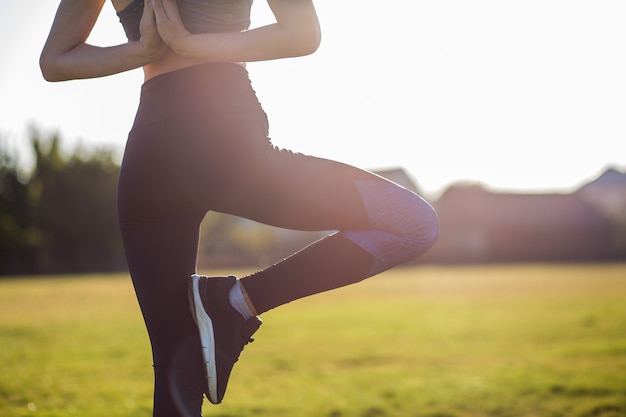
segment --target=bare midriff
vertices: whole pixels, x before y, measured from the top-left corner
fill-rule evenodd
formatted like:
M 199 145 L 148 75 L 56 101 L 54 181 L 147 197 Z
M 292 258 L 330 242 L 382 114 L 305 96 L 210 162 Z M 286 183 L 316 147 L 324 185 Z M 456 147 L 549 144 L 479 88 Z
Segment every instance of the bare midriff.
M 174 53 L 175 52 L 168 51 L 165 56 L 143 67 L 144 71 L 145 80 L 148 80 L 154 77 L 165 73 L 182 69 L 188 67 L 201 64 L 209 63 L 212 61 L 196 58 L 185 57 Z M 236 63 L 240 65 L 245 66 L 245 63 Z

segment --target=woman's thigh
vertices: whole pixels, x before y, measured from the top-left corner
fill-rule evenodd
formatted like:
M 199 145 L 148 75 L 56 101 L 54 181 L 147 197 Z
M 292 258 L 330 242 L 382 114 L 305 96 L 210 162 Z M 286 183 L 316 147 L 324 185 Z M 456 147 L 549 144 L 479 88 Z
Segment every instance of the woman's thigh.
M 244 178 L 234 179 L 229 191 L 219 198 L 213 200 L 211 209 L 243 217 L 279 227 L 301 230 L 344 230 L 369 228 L 370 220 L 360 192 L 356 183 L 366 181 L 389 182 L 378 175 L 336 161 L 300 154 L 272 147 L 248 173 Z

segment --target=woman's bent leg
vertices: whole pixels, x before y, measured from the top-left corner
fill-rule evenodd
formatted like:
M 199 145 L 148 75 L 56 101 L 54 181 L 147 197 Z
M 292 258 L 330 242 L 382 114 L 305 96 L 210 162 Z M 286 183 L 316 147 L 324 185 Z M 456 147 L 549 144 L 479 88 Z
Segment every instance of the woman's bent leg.
M 280 262 L 266 269 L 241 280 L 257 312 L 263 312 L 296 299 L 354 283 L 422 255 L 433 245 L 438 236 L 438 218 L 430 205 L 414 193 L 371 173 L 334 161 L 273 149 L 247 182 L 236 187 L 220 205 L 220 210 L 276 226 L 302 230 L 334 230 L 338 231 Z

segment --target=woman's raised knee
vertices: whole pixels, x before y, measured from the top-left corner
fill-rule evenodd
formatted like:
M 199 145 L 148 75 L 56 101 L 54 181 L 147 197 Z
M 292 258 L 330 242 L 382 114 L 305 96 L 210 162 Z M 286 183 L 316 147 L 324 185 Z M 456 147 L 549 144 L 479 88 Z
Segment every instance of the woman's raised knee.
M 370 222 L 370 226 L 367 230 L 351 231 L 343 231 L 342 235 L 361 246 L 375 257 L 372 273 L 377 273 L 419 257 L 433 246 L 439 237 L 439 221 L 436 213 L 432 206 L 416 194 L 392 183 L 380 181 L 365 181 L 356 183 L 360 191 Z

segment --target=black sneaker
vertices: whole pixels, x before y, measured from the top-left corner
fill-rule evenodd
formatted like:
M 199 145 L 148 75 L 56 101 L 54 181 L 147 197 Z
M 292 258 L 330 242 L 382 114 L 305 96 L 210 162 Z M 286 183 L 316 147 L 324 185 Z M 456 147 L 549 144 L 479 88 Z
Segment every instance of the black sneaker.
M 233 367 L 245 345 L 254 340 L 250 337 L 256 332 L 262 323 L 261 318 L 255 317 L 245 320 L 231 305 L 229 301 L 229 292 L 236 281 L 236 277 L 206 277 L 193 274 L 190 279 L 188 295 L 192 316 L 198 327 L 207 380 L 207 397 L 211 403 L 217 404 L 221 403 L 225 393 L 229 377 Z

